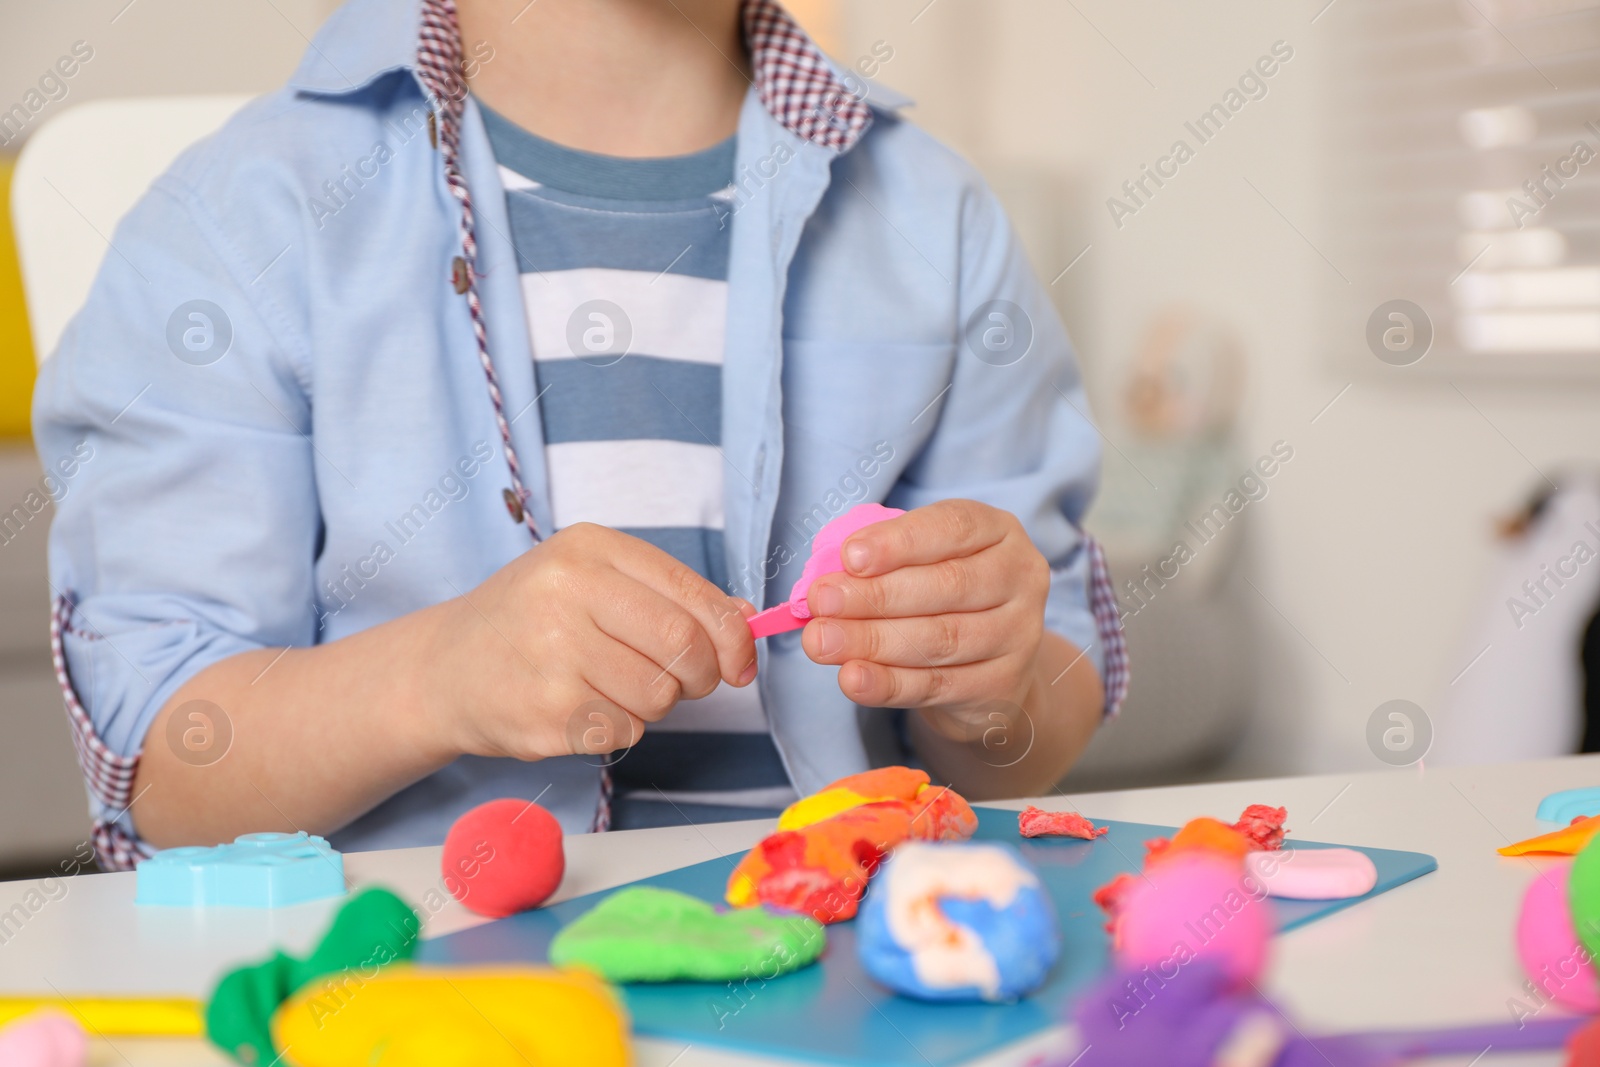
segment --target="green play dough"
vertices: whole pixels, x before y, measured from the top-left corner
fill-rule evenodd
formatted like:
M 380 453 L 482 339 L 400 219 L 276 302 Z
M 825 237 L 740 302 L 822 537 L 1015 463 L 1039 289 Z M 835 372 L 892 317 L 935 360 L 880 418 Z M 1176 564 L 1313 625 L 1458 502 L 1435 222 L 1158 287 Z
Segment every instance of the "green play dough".
M 826 933 L 821 924 L 802 916 L 776 914 L 760 908 L 720 911 L 704 901 L 681 893 L 653 887 L 635 887 L 619 891 L 562 929 L 550 944 L 549 959 L 553 964 L 585 966 L 611 982 L 725 981 L 752 976 L 767 980 L 810 964 L 820 956 L 826 944 Z
M 1568 905 L 1574 931 L 1591 956 L 1600 955 L 1600 847 L 1600 836 L 1595 836 L 1575 857 L 1568 879 Z
M 346 901 L 316 948 L 303 960 L 278 952 L 261 963 L 241 967 L 223 976 L 206 1007 L 206 1031 L 213 1043 L 241 1063 L 266 1067 L 279 1057 L 270 1037 L 270 1020 L 280 1005 L 302 987 L 326 975 L 357 968 L 363 974 L 393 962 L 412 958 L 419 926 L 416 915 L 407 904 L 390 891 L 373 888 Z

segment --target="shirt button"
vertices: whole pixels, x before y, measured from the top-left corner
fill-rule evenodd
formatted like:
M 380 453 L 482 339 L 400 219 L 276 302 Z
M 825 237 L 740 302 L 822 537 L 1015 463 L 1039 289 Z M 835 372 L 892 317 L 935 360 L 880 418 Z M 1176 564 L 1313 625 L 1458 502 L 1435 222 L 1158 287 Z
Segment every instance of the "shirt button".
M 454 289 L 457 294 L 465 294 L 470 286 L 469 272 L 463 257 L 457 256 L 452 259 L 451 276 Z
M 505 488 L 503 492 L 503 497 L 508 513 L 514 523 L 522 523 L 524 519 L 524 508 L 516 493 L 510 488 Z
M 437 117 L 435 112 L 429 111 L 427 117 L 427 127 L 430 144 L 435 151 L 438 147 L 438 138 Z

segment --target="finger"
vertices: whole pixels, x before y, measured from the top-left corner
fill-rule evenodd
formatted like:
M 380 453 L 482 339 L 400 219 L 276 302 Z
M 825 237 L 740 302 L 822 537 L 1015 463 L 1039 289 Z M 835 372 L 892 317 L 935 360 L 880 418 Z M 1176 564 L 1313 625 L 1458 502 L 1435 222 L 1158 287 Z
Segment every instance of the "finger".
M 610 644 L 592 654 L 583 671 L 584 681 L 601 695 L 644 723 L 658 722 L 675 707 L 682 695 L 681 685 L 671 673 L 663 670 L 660 665 L 625 644 L 601 637 Z
M 841 692 L 853 702 L 870 707 L 909 708 L 977 703 L 1004 695 L 1008 678 L 1015 676 L 1008 663 L 1001 660 L 947 667 L 909 668 L 852 660 L 840 669 L 838 682 Z
M 617 571 L 609 571 L 610 581 L 603 581 L 593 590 L 591 618 L 602 633 L 637 652 L 677 681 L 683 697 L 698 698 L 713 692 L 722 677 L 716 648 L 698 620 L 683 607 L 659 593 Z
M 848 573 L 862 577 L 881 574 L 899 567 L 932 563 L 946 559 L 971 555 L 1001 541 L 1016 520 L 1007 513 L 972 500 L 945 500 L 910 511 L 903 515 L 867 526 L 847 539 L 842 548 L 842 559 Z
M 985 661 L 1003 654 L 1013 645 L 1017 628 L 1008 611 L 992 611 L 878 620 L 814 619 L 805 626 L 801 645 L 813 662 L 842 665 L 855 659 L 883 665 L 916 668 L 942 667 Z
M 1003 543 L 967 556 L 921 565 L 904 566 L 873 577 L 856 577 L 842 573 L 824 575 L 813 582 L 806 595 L 812 616 L 862 619 L 899 618 L 955 612 L 981 611 L 1004 604 L 1016 582 L 1014 554 L 1004 550 Z
M 745 685 L 754 677 L 756 661 L 754 639 L 744 619 L 755 612 L 746 600 L 728 595 L 690 568 L 666 553 L 636 538 L 630 538 L 638 549 L 617 554 L 615 564 L 619 570 L 682 607 L 696 619 L 715 649 L 721 678 L 733 685 Z
M 591 686 L 584 684 L 582 698 L 578 699 L 562 724 L 563 734 L 558 748 L 543 748 L 544 753 L 559 751 L 579 756 L 596 757 L 632 746 L 643 736 L 645 723 L 619 704 Z

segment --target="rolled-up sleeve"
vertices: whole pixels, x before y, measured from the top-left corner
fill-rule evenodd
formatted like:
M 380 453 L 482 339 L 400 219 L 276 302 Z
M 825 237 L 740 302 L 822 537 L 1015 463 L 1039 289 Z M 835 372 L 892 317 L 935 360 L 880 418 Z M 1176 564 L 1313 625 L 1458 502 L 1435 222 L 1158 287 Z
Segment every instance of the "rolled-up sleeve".
M 1098 484 L 1101 449 L 1072 347 L 1046 292 L 1031 269 L 999 204 L 987 189 L 975 185 L 963 206 L 958 314 L 958 351 L 951 386 L 942 401 L 935 430 L 891 495 L 889 503 L 908 508 L 952 497 L 974 498 L 1017 515 L 1052 569 L 1045 621 L 1047 628 L 1072 641 L 1094 665 L 1104 684 L 1107 715 L 1116 713 L 1128 689 L 1128 658 L 1111 580 L 1101 549 L 1080 526 Z
M 56 663 L 86 780 L 103 864 L 126 867 L 145 850 L 137 838 L 132 778 L 152 720 L 177 689 L 200 670 L 229 656 L 264 647 L 310 644 L 315 634 L 312 565 L 320 526 L 303 348 L 297 352 L 291 319 L 254 280 L 214 219 L 171 178 L 162 178 L 118 227 L 85 306 L 69 325 L 56 352 L 42 367 L 34 399 L 35 439 L 47 471 L 71 456 L 74 474 L 60 479 L 50 549 Z

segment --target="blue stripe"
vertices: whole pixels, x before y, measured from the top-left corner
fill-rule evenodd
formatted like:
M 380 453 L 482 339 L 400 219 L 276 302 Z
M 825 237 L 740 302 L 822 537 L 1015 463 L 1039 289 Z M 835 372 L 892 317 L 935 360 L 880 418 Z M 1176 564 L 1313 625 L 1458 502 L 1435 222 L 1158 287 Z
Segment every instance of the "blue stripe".
M 781 814 L 779 809 L 758 808 L 718 804 L 696 804 L 649 799 L 648 793 L 638 796 L 621 796 L 613 800 L 611 811 L 611 828 L 615 830 L 644 829 L 773 818 Z
M 616 202 L 608 202 L 603 210 L 559 202 L 555 199 L 580 200 L 547 190 L 513 190 L 507 193 L 508 212 L 520 273 L 547 272 L 591 268 L 605 268 L 658 274 L 663 272 L 715 280 L 727 280 L 730 230 L 722 224 L 717 211 L 702 201 L 693 210 L 661 211 L 659 205 L 639 212 L 618 211 Z
M 679 200 L 707 196 L 732 184 L 736 152 L 736 137 L 731 137 L 705 150 L 680 156 L 648 158 L 615 157 L 574 149 L 546 140 L 506 119 L 478 101 L 496 161 L 528 179 L 556 188 L 614 200 Z
M 656 527 L 646 528 L 624 527 L 620 531 L 650 543 L 691 568 L 724 591 L 729 591 L 723 531 L 701 527 Z
M 646 731 L 639 742 L 623 753 L 611 769 L 617 792 L 640 791 L 690 792 L 759 789 L 791 785 L 772 737 L 765 733 L 742 734 L 711 732 Z
M 720 445 L 721 413 L 721 366 L 629 354 L 617 362 L 597 367 L 577 358 L 537 361 L 535 366 L 546 441 L 549 445 L 574 442 L 649 439 Z

